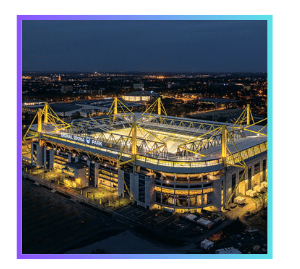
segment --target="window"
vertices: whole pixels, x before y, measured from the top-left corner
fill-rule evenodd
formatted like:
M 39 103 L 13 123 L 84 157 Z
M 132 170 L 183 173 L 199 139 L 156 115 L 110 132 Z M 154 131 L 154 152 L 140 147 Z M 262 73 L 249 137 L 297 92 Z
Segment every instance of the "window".
M 255 174 L 260 172 L 260 163 L 256 163 L 254 166 L 254 172 Z

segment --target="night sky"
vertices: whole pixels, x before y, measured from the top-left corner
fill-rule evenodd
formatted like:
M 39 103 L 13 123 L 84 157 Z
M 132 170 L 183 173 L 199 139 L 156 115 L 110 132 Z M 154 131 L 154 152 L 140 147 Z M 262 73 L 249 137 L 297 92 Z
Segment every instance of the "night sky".
M 22 21 L 22 71 L 50 71 L 109 72 L 116 71 L 167 72 L 267 72 L 267 21 L 200 21 L 195 20 L 191 21 L 95 21 L 49 21 Z

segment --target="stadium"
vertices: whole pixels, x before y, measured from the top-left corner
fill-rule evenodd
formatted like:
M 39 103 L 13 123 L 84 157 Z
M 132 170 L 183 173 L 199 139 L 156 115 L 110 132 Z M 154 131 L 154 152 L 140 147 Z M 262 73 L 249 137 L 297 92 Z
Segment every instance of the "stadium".
M 267 128 L 254 121 L 249 104 L 244 110 L 235 123 L 226 123 L 168 116 L 159 97 L 144 113 L 134 113 L 119 100 L 115 98 L 109 111 L 105 116 L 64 121 L 59 118 L 48 103 L 39 110 L 23 138 L 23 148 L 28 148 L 28 153 L 24 149 L 23 160 L 29 162 L 34 166 L 60 170 L 65 176 L 65 186 L 80 188 L 88 187 L 102 188 L 129 198 L 136 204 L 149 209 L 165 209 L 180 213 L 189 212 L 200 212 L 204 209 L 224 210 L 236 197 L 253 196 L 267 185 Z

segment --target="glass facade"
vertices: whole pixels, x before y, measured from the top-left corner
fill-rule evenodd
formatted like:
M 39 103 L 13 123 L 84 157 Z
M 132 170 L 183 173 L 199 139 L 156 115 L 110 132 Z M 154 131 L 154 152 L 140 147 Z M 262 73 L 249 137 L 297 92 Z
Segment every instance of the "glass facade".
M 167 188 L 156 186 L 155 185 L 156 197 L 156 203 L 160 205 L 164 205 L 176 207 L 186 207 L 184 208 L 193 207 L 200 207 L 204 206 L 208 204 L 208 195 L 209 195 L 213 192 L 213 188 L 211 187 L 207 188 L 195 189 L 183 189 Z

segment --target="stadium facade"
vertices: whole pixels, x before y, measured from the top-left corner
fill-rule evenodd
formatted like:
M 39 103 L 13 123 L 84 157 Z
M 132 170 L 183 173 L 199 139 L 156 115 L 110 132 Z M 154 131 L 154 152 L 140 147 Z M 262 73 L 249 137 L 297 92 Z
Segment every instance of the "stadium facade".
M 37 114 L 37 124 L 33 122 L 24 137 L 24 142 L 30 144 L 31 155 L 30 162 L 35 165 L 49 169 L 60 169 L 66 176 L 66 182 L 76 187 L 92 186 L 96 188 L 104 188 L 117 192 L 119 196 L 129 196 L 137 204 L 150 209 L 168 209 L 179 213 L 188 212 L 200 212 L 204 208 L 224 209 L 237 196 L 245 196 L 247 192 L 267 181 L 267 128 L 251 123 L 252 116 L 249 106 L 245 109 L 236 123 L 224 123 L 166 116 L 164 108 L 159 97 L 144 113 L 133 113 L 128 109 L 116 98 L 107 116 L 85 119 L 80 119 L 69 122 L 62 121 L 47 104 Z

